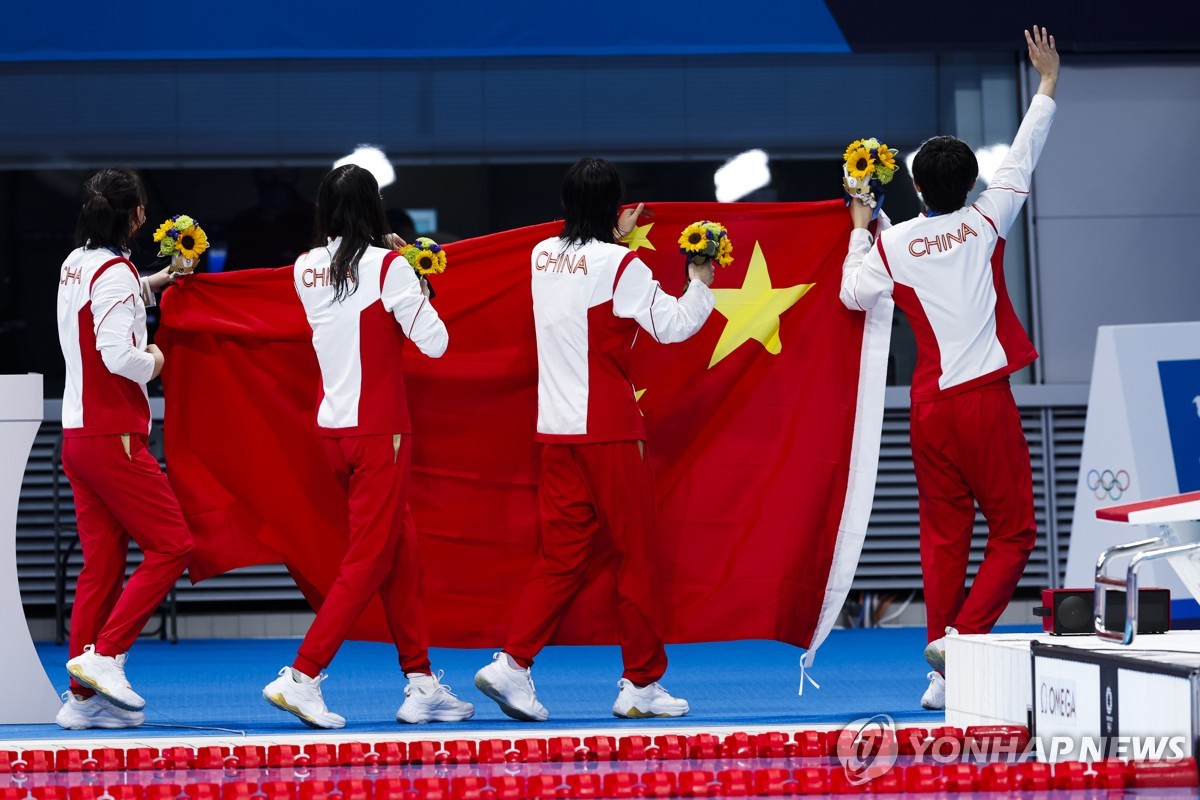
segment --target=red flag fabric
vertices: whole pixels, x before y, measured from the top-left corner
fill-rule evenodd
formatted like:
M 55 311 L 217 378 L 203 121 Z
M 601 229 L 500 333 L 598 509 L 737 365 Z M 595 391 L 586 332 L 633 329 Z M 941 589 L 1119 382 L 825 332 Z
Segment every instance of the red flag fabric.
M 874 490 L 891 314 L 890 303 L 865 314 L 847 311 L 837 299 L 849 228 L 842 202 L 803 204 L 654 204 L 627 241 L 670 293 L 686 285 L 678 238 L 685 225 L 706 218 L 724 223 L 734 244 L 734 264 L 716 272 L 716 310 L 699 334 L 683 344 L 661 345 L 639 336 L 635 347 L 634 387 L 646 422 L 659 499 L 659 527 L 653 549 L 664 636 L 672 642 L 767 638 L 815 649 L 834 623 L 857 565 Z M 187 277 L 163 297 L 159 341 L 165 352 L 167 470 L 198 542 L 190 575 L 196 582 L 244 565 L 283 562 L 314 608 L 333 581 L 345 543 L 345 500 L 321 451 L 314 427 L 318 373 L 307 324 L 291 283 L 291 268 Z M 530 250 L 558 229 L 558 222 L 447 244 L 449 270 L 435 279 L 437 308 L 451 332 L 449 352 L 435 361 L 408 349 L 405 368 L 413 425 L 412 512 L 420 535 L 426 606 L 433 645 L 456 647 L 495 646 L 503 640 L 508 614 L 538 553 L 536 367 L 530 288 Z M 606 553 L 598 553 L 589 576 L 553 639 L 562 644 L 613 643 L 613 579 Z M 355 626 L 355 637 L 388 639 L 377 599 Z

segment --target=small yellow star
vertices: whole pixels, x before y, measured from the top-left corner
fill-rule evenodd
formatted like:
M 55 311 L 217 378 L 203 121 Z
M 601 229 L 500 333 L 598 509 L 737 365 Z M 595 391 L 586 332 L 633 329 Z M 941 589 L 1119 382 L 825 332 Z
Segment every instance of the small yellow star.
M 757 241 L 742 286 L 738 289 L 712 289 L 716 302 L 716 309 L 726 318 L 727 322 L 714 351 L 709 365 L 710 369 L 744 343 L 752 339 L 759 341 L 770 354 L 778 354 L 782 348 L 779 332 L 781 314 L 792 306 L 815 285 L 811 283 L 773 289 L 766 260 Z
M 622 238 L 621 242 L 627 244 L 630 250 L 635 251 L 641 247 L 645 247 L 649 250 L 657 250 L 649 240 L 649 232 L 655 223 L 649 223 L 643 226 L 637 226 Z

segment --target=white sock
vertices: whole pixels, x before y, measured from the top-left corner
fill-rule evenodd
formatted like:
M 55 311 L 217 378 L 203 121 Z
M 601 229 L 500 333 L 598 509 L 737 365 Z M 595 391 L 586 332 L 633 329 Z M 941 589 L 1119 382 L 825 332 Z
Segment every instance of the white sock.
M 313 683 L 311 682 L 315 679 L 303 673 L 293 667 L 291 670 L 293 681 L 297 683 L 304 684 Z
M 425 673 L 406 673 L 409 683 L 423 693 L 428 694 L 434 691 L 438 683 L 431 674 Z
M 507 664 L 511 669 L 515 670 L 524 671 L 525 668 L 521 667 L 510 654 L 505 653 Z

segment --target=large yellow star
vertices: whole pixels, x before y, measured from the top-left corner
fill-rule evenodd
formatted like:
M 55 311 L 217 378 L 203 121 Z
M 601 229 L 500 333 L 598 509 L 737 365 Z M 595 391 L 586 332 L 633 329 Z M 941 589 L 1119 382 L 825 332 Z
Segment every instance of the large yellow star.
M 779 332 L 781 314 L 793 305 L 815 285 L 811 283 L 773 289 L 766 260 L 757 240 L 742 285 L 739 289 L 712 289 L 716 302 L 716 309 L 728 320 L 713 353 L 709 368 L 714 366 L 744 343 L 752 339 L 759 341 L 770 354 L 778 354 L 782 348 Z
M 621 242 L 627 244 L 630 250 L 635 251 L 640 247 L 645 247 L 649 250 L 657 250 L 648 239 L 650 230 L 655 223 L 649 223 L 642 226 L 637 226 L 622 238 Z

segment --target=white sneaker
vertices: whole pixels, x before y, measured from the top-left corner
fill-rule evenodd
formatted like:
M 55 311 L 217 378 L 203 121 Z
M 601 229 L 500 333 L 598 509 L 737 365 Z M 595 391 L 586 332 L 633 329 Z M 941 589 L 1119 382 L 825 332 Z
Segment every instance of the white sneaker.
M 926 660 L 930 667 L 938 672 L 945 673 L 945 653 L 946 647 L 945 642 L 947 637 L 957 635 L 958 631 L 952 627 L 948 627 L 944 630 L 946 635 L 929 643 L 925 649 L 924 654 Z
M 319 686 L 328 676 L 324 672 L 315 678 L 311 678 L 289 667 L 283 667 L 279 672 L 279 677 L 263 688 L 263 698 L 276 707 L 293 714 L 310 727 L 325 729 L 336 729 L 344 727 L 346 722 L 345 718 L 328 710 Z
M 945 679 L 942 674 L 936 671 L 930 671 L 927 677 L 931 681 L 921 700 L 921 707 L 928 710 L 944 710 L 945 706 Z
M 617 684 L 620 690 L 612 710 L 613 716 L 625 718 L 676 717 L 688 714 L 690 709 L 687 700 L 673 697 L 657 681 L 641 689 L 628 680 L 623 678 Z
M 62 694 L 64 703 L 56 716 L 56 723 L 62 728 L 72 730 L 99 729 L 118 729 L 135 728 L 143 724 L 146 714 L 136 711 L 129 711 L 115 706 L 101 695 L 97 694 L 86 698 L 80 698 L 69 691 Z
M 493 657 L 493 662 L 478 671 L 474 679 L 475 686 L 482 692 L 497 703 L 503 713 L 512 718 L 523 721 L 538 722 L 548 720 L 549 711 L 538 701 L 530 670 L 510 667 L 507 655 L 502 652 L 496 652 Z
M 66 664 L 67 670 L 77 681 L 103 695 L 113 706 L 130 711 L 141 711 L 145 705 L 145 700 L 132 689 L 124 671 L 127 655 L 123 653 L 113 657 L 103 656 L 95 652 L 94 645 L 86 645 L 82 654 L 69 660 Z
M 470 703 L 459 699 L 452 692 L 450 687 L 440 683 L 441 673 L 437 675 L 423 675 L 411 678 L 405 688 L 406 699 L 396 713 L 397 722 L 412 724 L 435 722 L 453 722 L 469 720 L 474 716 L 474 706 Z

